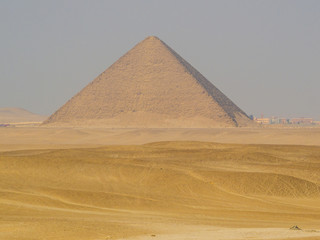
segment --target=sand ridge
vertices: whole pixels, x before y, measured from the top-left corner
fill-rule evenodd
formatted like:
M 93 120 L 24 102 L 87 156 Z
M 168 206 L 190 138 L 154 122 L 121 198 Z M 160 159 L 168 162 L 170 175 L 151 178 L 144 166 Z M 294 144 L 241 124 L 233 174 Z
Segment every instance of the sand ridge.
M 20 123 L 23 122 L 42 122 L 48 117 L 32 113 L 24 109 L 20 108 L 0 108 L 0 124 Z
M 320 211 L 320 177 L 320 150 L 318 146 L 247 145 L 181 141 L 177 142 L 166 141 L 138 145 L 106 146 L 95 148 L 60 149 L 9 151 L 0 153 L 0 238 L 9 240 L 14 239 L 126 239 L 212 239 L 215 235 L 221 239 L 268 239 L 320 237 L 319 227 Z M 292 225 L 299 225 L 304 231 L 288 231 Z
M 40 127 L 14 127 L 10 128 L 0 128 L 0 151 L 24 149 L 66 148 L 79 147 L 93 147 L 105 145 L 121 145 L 144 144 L 149 142 L 164 141 L 201 141 L 227 143 L 248 144 L 270 144 L 293 145 L 314 145 L 320 146 L 320 128 L 231 128 L 191 129 L 128 129 L 94 128 L 62 128 L 52 127 L 48 128 Z

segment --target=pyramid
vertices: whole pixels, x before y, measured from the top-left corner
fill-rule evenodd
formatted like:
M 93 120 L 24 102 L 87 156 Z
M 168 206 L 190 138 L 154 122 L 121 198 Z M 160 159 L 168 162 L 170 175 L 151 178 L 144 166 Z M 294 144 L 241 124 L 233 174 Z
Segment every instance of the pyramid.
M 151 36 L 139 43 L 95 79 L 46 120 L 44 124 L 56 126 L 86 126 L 118 128 L 194 128 L 247 126 L 252 122 L 246 114 L 201 74 L 167 45 L 157 37 Z

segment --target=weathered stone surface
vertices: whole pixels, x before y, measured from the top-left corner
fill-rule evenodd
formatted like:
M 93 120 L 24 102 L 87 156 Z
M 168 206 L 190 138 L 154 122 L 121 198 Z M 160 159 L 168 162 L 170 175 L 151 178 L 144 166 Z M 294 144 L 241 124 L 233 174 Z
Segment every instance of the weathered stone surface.
M 246 126 L 252 122 L 247 115 L 202 75 L 160 39 L 152 36 L 145 39 L 128 52 L 71 99 L 56 112 L 46 120 L 44 124 L 68 126 L 91 126 L 147 128 L 173 128 L 182 127 L 189 128 Z

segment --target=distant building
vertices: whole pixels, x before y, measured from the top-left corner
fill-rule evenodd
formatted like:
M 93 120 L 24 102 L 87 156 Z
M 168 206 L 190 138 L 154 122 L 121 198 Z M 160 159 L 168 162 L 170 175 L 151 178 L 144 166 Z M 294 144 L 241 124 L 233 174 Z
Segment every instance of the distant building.
M 281 118 L 273 116 L 272 116 L 270 120 L 270 124 L 283 124 L 281 122 Z
M 270 118 L 256 118 L 255 121 L 256 122 L 260 124 L 270 124 L 271 122 Z
M 274 116 L 273 116 L 270 118 L 265 118 L 262 114 L 260 118 L 253 117 L 253 119 L 256 123 L 263 124 L 279 124 L 284 125 L 288 124 L 297 125 L 320 125 L 320 121 L 315 121 L 311 118 L 303 118 L 305 117 L 297 118 L 291 118 L 293 119 L 285 118 L 281 118 Z
M 291 124 L 299 124 L 306 125 L 313 124 L 313 119 L 311 118 L 292 118 L 290 121 Z
M 285 118 L 279 118 L 279 124 L 289 124 L 290 122 L 290 120 Z

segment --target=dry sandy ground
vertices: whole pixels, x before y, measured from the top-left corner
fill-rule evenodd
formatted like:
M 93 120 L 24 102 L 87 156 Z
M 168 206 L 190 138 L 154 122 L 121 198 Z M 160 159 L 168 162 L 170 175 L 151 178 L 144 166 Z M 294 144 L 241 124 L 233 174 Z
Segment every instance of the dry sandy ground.
M 320 127 L 315 128 L 233 128 L 199 129 L 133 129 L 79 128 L 56 128 L 34 127 L 13 127 L 11 128 L 0 128 L 0 151 L 24 149 L 86 147 L 90 146 L 93 147 L 107 145 L 115 145 L 144 144 L 149 142 L 164 141 L 203 141 L 225 143 L 254 144 L 313 145 L 320 145 Z
M 75 240 L 130 239 L 134 240 L 161 239 L 211 239 L 239 240 L 248 239 L 300 239 L 311 240 L 320 239 L 320 162 L 319 129 L 188 129 L 165 130 L 161 129 L 137 130 L 25 128 L 0 129 L 0 211 L 0 239 L 12 240 L 19 239 L 66 239 Z M 310 146 L 288 145 L 255 145 L 226 144 L 203 142 L 161 142 L 142 145 L 98 146 L 108 144 L 140 144 L 150 141 L 169 140 L 199 140 L 241 143 L 261 143 L 304 144 Z M 298 225 L 303 231 L 287 230 L 294 225 Z
M 282 239 L 293 240 L 318 240 L 320 237 L 320 230 L 318 233 L 310 231 L 294 231 L 282 228 L 226 228 L 207 226 L 174 226 L 175 230 L 173 230 L 171 234 L 162 234 L 158 235 L 154 234 L 134 237 L 129 238 L 135 240 L 152 240 L 156 239 L 161 240 L 194 240 L 198 239 L 205 240 L 242 240 L 263 239 L 278 240 Z M 166 226 L 166 230 L 172 228 L 173 226 Z

